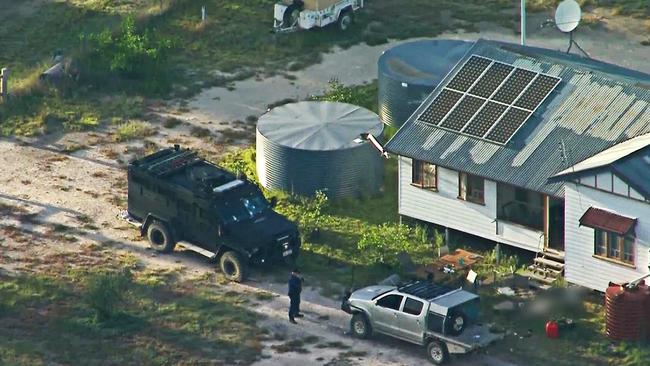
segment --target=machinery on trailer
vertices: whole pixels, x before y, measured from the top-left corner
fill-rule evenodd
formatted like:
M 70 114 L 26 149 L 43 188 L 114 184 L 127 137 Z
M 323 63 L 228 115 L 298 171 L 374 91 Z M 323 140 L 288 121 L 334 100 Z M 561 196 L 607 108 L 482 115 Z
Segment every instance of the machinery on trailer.
M 363 0 L 283 0 L 283 2 L 276 3 L 274 7 L 274 32 L 289 32 L 301 29 L 309 29 L 317 27 L 324 27 L 331 24 L 337 24 L 340 30 L 345 31 L 349 28 L 354 19 L 354 13 L 359 9 L 363 7 Z
M 175 146 L 132 161 L 128 168 L 128 211 L 123 213 L 123 218 L 140 228 L 141 235 L 146 236 L 152 248 L 163 253 L 172 252 L 176 246 L 183 247 L 213 259 L 218 259 L 223 273 L 228 279 L 239 282 L 245 278 L 247 265 L 286 261 L 292 263 L 300 252 L 300 239 L 297 226 L 285 217 L 272 210 L 275 200 L 267 201 L 258 186 L 249 181 L 243 176 L 239 177 L 201 158 L 195 152 Z
M 390 286 L 370 286 L 350 293 L 343 300 L 341 309 L 352 315 L 351 322 L 351 333 L 358 338 L 368 338 L 374 332 L 383 334 L 417 344 L 426 348 L 428 359 L 435 364 L 444 364 L 448 359 L 450 353 L 462 354 L 471 352 L 503 337 L 503 335 L 491 333 L 488 327 L 478 324 L 479 296 L 462 289 L 452 289 L 429 282 L 418 281 L 400 287 Z

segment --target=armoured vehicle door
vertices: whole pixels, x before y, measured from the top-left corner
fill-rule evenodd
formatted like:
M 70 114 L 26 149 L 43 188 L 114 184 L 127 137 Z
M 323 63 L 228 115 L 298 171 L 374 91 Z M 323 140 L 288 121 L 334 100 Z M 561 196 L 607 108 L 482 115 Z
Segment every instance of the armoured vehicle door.
M 398 313 L 396 322 L 395 332 L 395 336 L 402 338 L 406 340 L 420 344 L 423 340 L 426 314 L 426 307 L 424 302 L 418 299 L 407 297 L 402 308 Z
M 400 307 L 404 298 L 404 295 L 393 294 L 389 294 L 377 300 L 376 305 L 373 309 L 373 315 L 374 319 L 373 324 L 376 329 L 390 334 L 394 334 L 394 330 Z

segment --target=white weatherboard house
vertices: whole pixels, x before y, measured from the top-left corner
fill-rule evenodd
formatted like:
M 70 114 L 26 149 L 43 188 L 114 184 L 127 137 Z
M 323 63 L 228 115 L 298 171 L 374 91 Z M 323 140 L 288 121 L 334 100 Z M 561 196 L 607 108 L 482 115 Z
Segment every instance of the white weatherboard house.
M 561 52 L 490 41 L 479 40 L 385 146 L 387 150 L 399 156 L 399 214 L 538 253 L 536 261 L 539 278 L 552 279 L 563 273 L 568 282 L 603 291 L 610 282 L 629 282 L 649 272 L 650 256 L 650 75 Z

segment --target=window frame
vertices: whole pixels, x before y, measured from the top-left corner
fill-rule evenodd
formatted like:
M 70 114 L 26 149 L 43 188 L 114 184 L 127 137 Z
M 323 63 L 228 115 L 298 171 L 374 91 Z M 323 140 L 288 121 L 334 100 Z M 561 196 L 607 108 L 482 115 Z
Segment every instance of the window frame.
M 622 235 L 610 231 L 594 228 L 594 238 L 593 255 L 597 258 L 629 266 L 635 267 L 636 255 L 636 238 L 632 235 Z M 631 258 L 629 260 L 625 259 L 626 255 L 625 246 L 627 240 L 629 244 L 631 241 L 631 249 L 629 252 Z M 613 249 L 617 251 L 617 255 L 611 255 Z M 605 244 L 603 248 L 602 241 L 604 237 Z M 616 243 L 616 248 L 612 247 L 612 243 Z M 604 249 L 604 253 L 599 250 L 599 248 Z
M 402 308 L 400 312 L 407 315 L 411 316 L 418 317 L 422 315 L 424 309 L 424 305 L 425 305 L 423 301 L 415 298 L 409 297 L 405 297 Z M 419 312 L 420 313 L 414 314 L 409 312 L 405 312 L 407 304 L 409 301 L 416 302 L 420 304 L 421 306 Z
M 470 202 L 482 205 L 485 205 L 485 179 L 479 176 L 463 172 L 458 172 L 458 186 L 459 184 L 458 199 L 465 201 Z M 468 184 L 470 177 L 473 178 L 479 179 L 481 183 L 481 197 L 476 197 L 472 195 L 468 195 Z
M 438 191 L 438 166 L 434 164 L 425 161 L 414 159 L 412 159 L 412 164 L 411 185 L 419 188 L 426 189 L 434 191 Z M 425 176 L 425 166 L 429 166 L 433 167 L 433 172 L 427 172 L 427 174 L 433 174 L 432 184 L 425 184 L 426 181 Z M 416 179 L 416 174 L 419 174 L 419 179 Z
M 375 303 L 377 307 L 384 309 L 395 311 L 400 311 L 402 304 L 404 301 L 405 296 L 401 294 L 393 293 L 384 296 L 378 299 L 377 299 Z M 396 296 L 401 298 L 401 299 L 397 305 L 397 308 L 395 309 L 391 307 L 387 307 L 379 304 L 380 302 L 381 301 L 392 296 Z

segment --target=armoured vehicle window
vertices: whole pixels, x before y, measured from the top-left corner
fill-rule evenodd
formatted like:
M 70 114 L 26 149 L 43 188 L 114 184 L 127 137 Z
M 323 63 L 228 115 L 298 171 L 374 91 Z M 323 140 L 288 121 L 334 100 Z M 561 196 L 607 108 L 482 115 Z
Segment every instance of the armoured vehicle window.
M 404 296 L 398 295 L 389 295 L 377 301 L 377 306 L 388 308 L 394 310 L 399 310 L 403 297 Z
M 250 196 L 238 198 L 239 199 L 229 200 L 217 205 L 217 210 L 224 223 L 233 223 L 252 218 L 260 214 L 269 208 L 269 204 L 261 195 L 255 194 L 251 194 Z
M 403 312 L 408 314 L 415 315 L 420 315 L 424 304 L 420 301 L 411 298 L 407 298 L 403 309 Z

